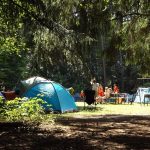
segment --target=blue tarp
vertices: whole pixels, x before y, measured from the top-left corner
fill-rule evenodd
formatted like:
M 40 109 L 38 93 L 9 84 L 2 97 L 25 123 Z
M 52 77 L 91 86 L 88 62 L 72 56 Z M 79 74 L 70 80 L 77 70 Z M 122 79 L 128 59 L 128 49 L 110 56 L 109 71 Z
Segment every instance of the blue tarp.
M 74 100 L 76 101 L 81 100 L 80 93 L 75 93 L 73 96 Z

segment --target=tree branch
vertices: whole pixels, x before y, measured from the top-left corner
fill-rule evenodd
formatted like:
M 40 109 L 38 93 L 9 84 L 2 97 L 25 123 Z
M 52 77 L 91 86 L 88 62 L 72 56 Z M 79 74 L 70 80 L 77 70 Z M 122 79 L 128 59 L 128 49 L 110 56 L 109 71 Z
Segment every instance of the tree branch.
M 34 21 L 36 21 L 43 26 L 47 27 L 48 29 L 57 33 L 60 35 L 72 34 L 73 32 L 73 30 L 69 30 L 65 28 L 65 27 L 58 23 L 54 21 L 52 20 L 54 19 L 48 19 L 43 17 L 38 14 L 38 15 L 33 12 L 30 11 L 20 5 L 12 0 L 10 0 L 14 5 L 23 10 L 23 11 L 34 19 L 36 20 Z
M 122 15 L 122 18 L 129 16 L 136 16 L 145 17 L 149 17 L 150 15 L 150 14 L 146 14 L 138 13 L 130 13 L 128 14 Z M 112 19 L 109 21 L 117 20 L 120 18 L 116 17 Z

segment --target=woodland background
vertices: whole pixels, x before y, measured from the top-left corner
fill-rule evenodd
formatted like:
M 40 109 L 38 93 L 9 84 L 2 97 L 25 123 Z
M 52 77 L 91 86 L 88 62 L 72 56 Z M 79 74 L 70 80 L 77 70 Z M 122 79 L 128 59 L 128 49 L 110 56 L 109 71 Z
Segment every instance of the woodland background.
M 4 85 L 7 89 L 12 89 L 22 80 L 32 76 L 41 76 L 60 83 L 66 87 L 73 87 L 75 91 L 79 91 L 94 77 L 104 86 L 112 86 L 113 83 L 118 83 L 121 91 L 124 92 L 130 92 L 134 91 L 137 85 L 137 77 L 148 77 L 150 74 L 150 58 L 150 36 L 149 32 L 150 26 L 150 9 L 149 0 L 0 0 L 0 78 L 1 90 Z

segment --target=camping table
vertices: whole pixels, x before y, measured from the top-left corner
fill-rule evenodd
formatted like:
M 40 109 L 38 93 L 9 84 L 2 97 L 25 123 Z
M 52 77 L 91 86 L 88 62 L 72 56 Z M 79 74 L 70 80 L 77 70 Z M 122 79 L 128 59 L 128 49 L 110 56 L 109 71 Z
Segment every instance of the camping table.
M 111 93 L 111 97 L 114 97 L 115 99 L 115 104 L 118 102 L 119 103 L 118 99 L 119 101 L 119 93 Z
M 144 97 L 144 106 L 145 104 L 145 100 L 147 97 L 148 101 L 147 99 L 147 104 L 148 106 L 148 102 L 150 99 L 150 94 L 145 94 Z

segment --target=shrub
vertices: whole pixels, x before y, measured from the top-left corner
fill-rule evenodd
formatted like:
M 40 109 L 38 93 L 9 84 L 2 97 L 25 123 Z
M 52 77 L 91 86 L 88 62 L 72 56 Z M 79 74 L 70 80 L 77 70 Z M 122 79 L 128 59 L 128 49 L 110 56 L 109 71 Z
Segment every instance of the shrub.
M 2 96 L 0 96 L 0 118 L 3 119 L 4 119 L 5 110 L 4 107 L 4 100 Z
M 50 117 L 50 115 L 46 115 L 44 111 L 43 104 L 45 104 L 45 102 L 41 99 L 36 97 L 34 98 L 29 99 L 23 98 L 16 98 L 15 100 L 7 101 L 3 104 L 3 107 L 1 107 L 1 111 L 2 111 L 1 117 L 8 121 L 21 121 L 40 122 L 40 121 L 50 119 L 52 122 L 52 117 L 51 119 L 47 117 Z

